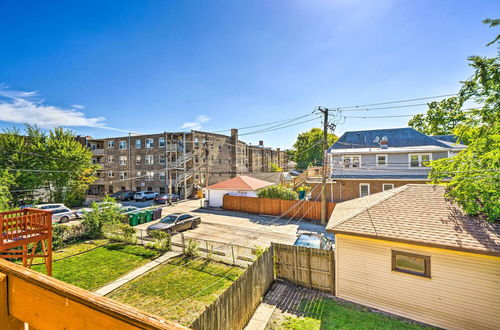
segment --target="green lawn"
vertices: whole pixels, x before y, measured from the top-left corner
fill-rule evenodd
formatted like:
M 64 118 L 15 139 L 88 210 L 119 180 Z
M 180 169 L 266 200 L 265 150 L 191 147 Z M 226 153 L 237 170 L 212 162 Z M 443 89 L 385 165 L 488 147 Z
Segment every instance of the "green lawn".
M 189 326 L 204 309 L 210 304 L 243 273 L 243 269 L 215 262 L 207 262 L 202 259 L 192 260 L 179 257 L 126 284 L 109 294 L 109 298 L 128 304 L 140 309 L 184 325 Z
M 424 327 L 414 323 L 410 323 L 378 313 L 371 312 L 366 308 L 357 305 L 341 302 L 330 299 L 323 298 L 318 300 L 307 302 L 305 301 L 301 303 L 300 310 L 305 313 L 305 317 L 289 316 L 285 316 L 284 321 L 279 324 L 274 324 L 268 328 L 275 329 L 292 329 L 296 330 L 303 329 L 311 330 L 318 329 L 381 329 L 387 330 L 406 329 L 423 329 Z
M 95 240 L 94 244 L 80 243 L 71 245 L 53 253 L 53 260 L 66 258 L 61 260 L 53 262 L 53 277 L 91 291 L 93 291 L 107 284 L 140 266 L 148 262 L 159 255 L 157 251 L 136 245 L 128 245 L 120 243 L 110 243 L 105 240 Z M 35 265 L 31 268 L 40 272 L 45 273 L 45 265 Z M 82 253 L 75 256 L 70 256 L 78 253 Z M 39 262 L 42 260 L 36 260 L 33 262 Z

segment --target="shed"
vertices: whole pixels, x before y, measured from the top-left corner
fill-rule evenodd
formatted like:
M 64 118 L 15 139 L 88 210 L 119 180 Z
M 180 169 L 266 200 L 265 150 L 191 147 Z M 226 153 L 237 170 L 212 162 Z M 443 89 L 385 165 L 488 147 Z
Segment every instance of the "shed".
M 222 207 L 223 203 L 223 196 L 227 194 L 234 196 L 239 196 L 256 197 L 259 190 L 269 186 L 274 185 L 274 183 L 246 176 L 240 176 L 211 185 L 205 188 L 206 190 L 205 195 L 208 201 L 210 207 Z
M 445 186 L 413 184 L 337 204 L 326 229 L 336 235 L 336 295 L 340 298 L 439 327 L 457 329 L 495 329 L 500 323 L 500 224 L 488 222 L 481 218 L 468 216 L 458 207 L 445 198 Z

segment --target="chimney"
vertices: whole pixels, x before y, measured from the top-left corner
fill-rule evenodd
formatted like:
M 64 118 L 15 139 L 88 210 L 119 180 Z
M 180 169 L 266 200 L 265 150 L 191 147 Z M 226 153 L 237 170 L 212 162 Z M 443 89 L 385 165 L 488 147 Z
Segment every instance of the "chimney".
M 232 143 L 230 156 L 231 162 L 231 177 L 236 177 L 237 175 L 237 163 L 238 143 L 238 129 L 231 129 L 231 143 L 230 141 L 231 145 Z
M 263 140 L 260 140 L 259 142 L 259 146 L 263 146 L 262 147 L 264 146 Z

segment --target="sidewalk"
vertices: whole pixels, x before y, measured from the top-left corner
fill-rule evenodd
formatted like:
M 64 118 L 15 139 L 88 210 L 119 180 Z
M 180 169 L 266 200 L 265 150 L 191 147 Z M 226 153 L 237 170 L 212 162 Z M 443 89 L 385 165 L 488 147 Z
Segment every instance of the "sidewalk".
M 149 271 L 170 259 L 178 256 L 183 254 L 181 252 L 176 252 L 170 251 L 142 266 L 136 269 L 113 282 L 93 292 L 102 296 L 106 295 L 132 280 Z

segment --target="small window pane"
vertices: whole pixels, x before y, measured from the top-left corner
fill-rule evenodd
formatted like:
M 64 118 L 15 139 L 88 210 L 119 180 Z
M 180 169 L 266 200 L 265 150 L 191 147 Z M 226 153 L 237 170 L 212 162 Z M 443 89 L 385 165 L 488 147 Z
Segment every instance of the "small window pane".
M 428 165 L 430 160 L 430 159 L 429 155 L 421 155 L 421 165 L 424 166 Z
M 378 155 L 377 158 L 377 165 L 386 165 L 386 156 L 384 155 Z
M 359 167 L 360 163 L 360 157 L 358 156 L 353 156 L 352 159 L 352 167 Z
M 407 270 L 415 272 L 419 272 L 421 273 L 425 272 L 425 259 L 413 256 L 412 256 L 397 254 L 396 257 L 396 268 L 399 269 Z
M 419 159 L 418 155 L 411 155 L 410 158 L 410 166 L 413 167 L 418 167 L 419 165 Z

